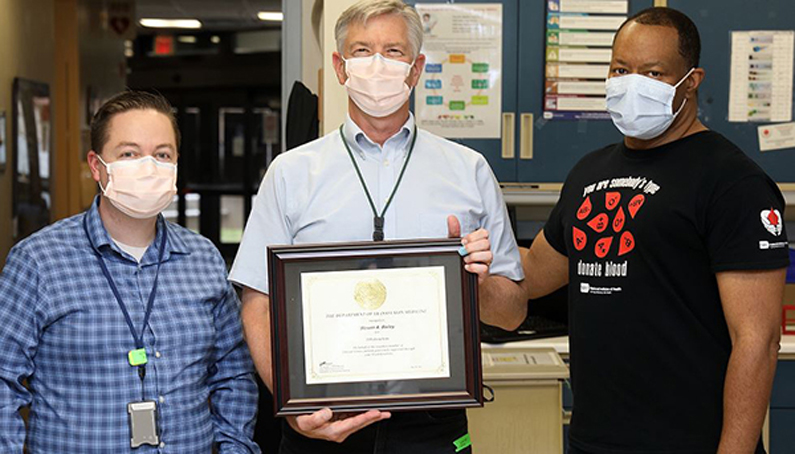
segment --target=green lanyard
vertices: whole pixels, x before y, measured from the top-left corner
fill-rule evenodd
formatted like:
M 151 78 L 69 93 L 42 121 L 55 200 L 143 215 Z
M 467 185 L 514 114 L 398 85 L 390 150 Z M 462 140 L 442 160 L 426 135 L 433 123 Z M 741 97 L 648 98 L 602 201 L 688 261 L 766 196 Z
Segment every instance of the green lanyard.
M 403 177 L 415 145 L 417 137 L 417 129 L 415 124 L 414 133 L 407 156 L 391 194 L 379 216 L 377 210 L 358 165 L 343 133 L 343 124 L 339 129 L 342 140 L 354 166 L 358 177 L 366 195 L 374 216 L 374 221 L 373 241 L 384 241 L 384 216 L 395 195 Z

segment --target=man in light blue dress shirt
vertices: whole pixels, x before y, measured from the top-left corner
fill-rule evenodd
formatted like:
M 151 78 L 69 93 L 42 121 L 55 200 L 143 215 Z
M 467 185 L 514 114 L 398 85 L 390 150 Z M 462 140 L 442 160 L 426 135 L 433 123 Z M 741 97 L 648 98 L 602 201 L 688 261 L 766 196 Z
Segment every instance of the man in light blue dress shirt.
M 418 83 L 426 58 L 421 53 L 422 25 L 416 11 L 399 0 L 364 0 L 344 11 L 335 29 L 338 51 L 333 54 L 336 75 L 349 92 L 348 117 L 340 129 L 282 155 L 273 162 L 262 182 L 229 278 L 243 287 L 243 320 L 246 337 L 259 374 L 271 389 L 269 289 L 266 252 L 267 246 L 304 243 L 431 238 L 466 235 L 462 240 L 468 253 L 465 259 L 467 270 L 478 274 L 481 292 L 491 292 L 500 280 L 523 280 L 520 258 L 500 189 L 486 159 L 475 151 L 415 127 L 415 120 L 409 109 L 409 92 Z M 404 452 L 430 453 L 469 452 L 467 448 L 453 443 L 467 433 L 466 415 L 462 410 L 405 412 L 392 415 L 374 410 L 353 416 L 339 417 L 326 408 L 311 415 L 288 417 L 280 452 L 285 453 L 381 453 Z M 502 306 L 501 298 L 489 298 L 494 304 L 480 308 L 482 321 L 512 329 L 522 321 L 515 317 L 519 310 Z

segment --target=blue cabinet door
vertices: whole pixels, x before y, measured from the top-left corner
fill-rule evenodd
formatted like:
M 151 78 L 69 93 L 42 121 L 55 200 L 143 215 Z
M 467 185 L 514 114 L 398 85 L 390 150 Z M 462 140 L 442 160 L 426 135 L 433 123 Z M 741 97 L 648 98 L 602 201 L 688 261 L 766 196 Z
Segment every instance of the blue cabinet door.
M 518 19 L 519 0 L 456 0 L 455 5 L 471 3 L 499 3 L 503 5 L 503 43 L 502 66 L 502 112 L 516 112 L 517 106 L 517 89 Z M 485 155 L 499 182 L 515 182 L 517 177 L 516 158 L 502 159 L 502 142 L 500 138 L 490 139 L 471 139 L 449 138 L 463 144 Z M 406 0 L 408 4 L 450 3 L 444 0 Z
M 770 439 L 769 454 L 795 454 L 795 409 L 770 409 Z
M 532 113 L 534 118 L 533 147 L 533 159 L 518 159 L 518 181 L 529 182 L 563 182 L 569 171 L 578 160 L 589 152 L 611 143 L 621 140 L 621 136 L 610 120 L 568 121 L 562 120 L 544 121 L 542 117 L 543 108 L 545 60 L 546 1 L 522 1 L 519 10 L 520 17 L 519 38 L 519 60 L 517 134 L 521 131 L 519 122 L 522 113 Z M 653 0 L 629 0 L 629 16 L 653 5 Z
M 782 360 L 778 362 L 775 378 L 771 395 L 770 408 L 786 408 L 795 410 L 795 361 Z M 795 426 L 792 426 L 793 432 L 795 432 Z

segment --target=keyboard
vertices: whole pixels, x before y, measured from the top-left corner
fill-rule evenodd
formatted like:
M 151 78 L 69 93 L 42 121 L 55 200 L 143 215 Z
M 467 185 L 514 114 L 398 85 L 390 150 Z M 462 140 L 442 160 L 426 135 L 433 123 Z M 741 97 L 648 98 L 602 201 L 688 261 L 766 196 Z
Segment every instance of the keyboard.
M 527 317 L 523 323 L 514 331 L 507 331 L 500 328 L 482 323 L 480 325 L 481 341 L 489 343 L 501 343 L 524 340 L 563 336 L 568 335 L 568 328 L 566 324 L 542 316 L 532 315 Z

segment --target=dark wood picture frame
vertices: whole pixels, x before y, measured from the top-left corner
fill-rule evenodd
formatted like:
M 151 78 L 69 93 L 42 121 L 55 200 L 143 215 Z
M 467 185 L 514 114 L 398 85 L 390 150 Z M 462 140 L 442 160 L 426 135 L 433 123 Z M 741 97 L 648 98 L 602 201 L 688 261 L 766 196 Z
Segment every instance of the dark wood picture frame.
M 459 254 L 460 240 L 454 239 L 410 240 L 374 242 L 313 244 L 270 247 L 268 251 L 270 294 L 273 388 L 275 415 L 282 416 L 311 413 L 325 407 L 344 412 L 355 412 L 376 409 L 392 411 L 475 407 L 483 405 L 477 277 L 464 269 L 463 259 Z M 446 378 L 399 380 L 376 382 L 308 385 L 304 376 L 304 342 L 300 274 L 304 272 L 379 269 L 444 265 L 450 362 L 450 376 Z M 407 389 L 405 393 L 394 390 Z

